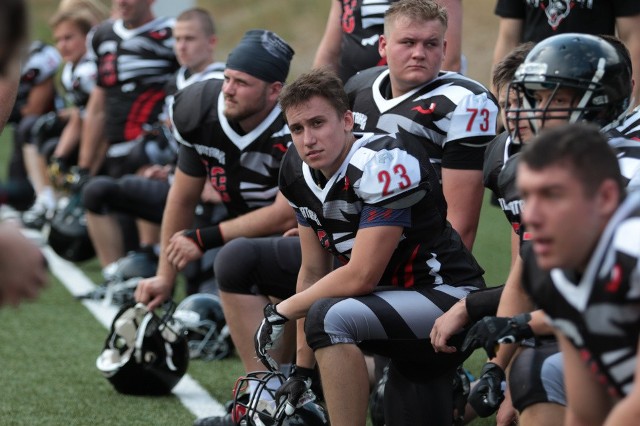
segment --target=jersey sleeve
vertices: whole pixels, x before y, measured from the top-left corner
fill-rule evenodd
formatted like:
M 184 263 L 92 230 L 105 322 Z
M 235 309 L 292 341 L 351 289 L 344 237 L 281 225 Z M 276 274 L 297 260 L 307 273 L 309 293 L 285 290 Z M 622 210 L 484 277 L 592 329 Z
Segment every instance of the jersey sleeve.
M 76 73 L 78 76 L 79 88 L 83 93 L 90 94 L 94 88 L 96 84 L 97 76 L 97 68 L 95 62 L 91 61 L 82 61 L 78 66 Z
M 494 12 L 497 16 L 504 18 L 519 19 L 524 20 L 525 16 L 525 9 L 527 6 L 525 1 L 521 0 L 513 1 L 515 0 L 498 0 L 495 7 Z
M 210 84 L 213 80 L 208 80 L 201 82 L 195 83 L 178 92 L 173 96 L 173 100 L 169 99 L 171 103 L 168 108 L 172 125 L 172 130 L 176 140 L 184 145 L 189 146 L 200 138 L 200 129 L 202 122 L 211 112 L 212 104 L 218 100 L 213 98 L 213 92 Z
M 23 67 L 23 73 L 31 73 L 34 77 L 32 81 L 35 86 L 54 76 L 62 62 L 61 56 L 53 46 L 47 45 L 43 45 L 32 53 Z
M 179 170 L 188 175 L 194 177 L 202 177 L 207 175 L 206 169 L 197 152 L 192 147 L 181 145 L 179 148 L 177 166 Z
M 640 14 L 640 3 L 636 0 L 612 0 L 614 4 L 615 14 L 616 17 L 627 17 L 636 15 Z
M 422 199 L 426 193 L 426 189 L 423 183 L 422 168 L 417 158 L 406 151 L 399 148 L 383 149 L 375 151 L 361 147 L 351 160 L 351 164 L 362 171 L 361 177 L 353 184 L 356 194 L 363 200 L 364 204 L 391 209 L 402 209 L 412 206 Z
M 451 116 L 451 120 L 444 145 L 442 168 L 482 170 L 485 148 L 494 139 L 498 113 L 498 107 L 493 98 L 485 92 L 478 94 L 470 94 L 461 99 Z

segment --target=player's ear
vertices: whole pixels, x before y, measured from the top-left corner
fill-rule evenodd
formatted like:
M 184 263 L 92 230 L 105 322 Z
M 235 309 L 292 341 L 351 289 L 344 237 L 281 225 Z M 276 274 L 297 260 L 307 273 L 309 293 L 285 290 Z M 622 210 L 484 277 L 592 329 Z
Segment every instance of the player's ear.
M 597 207 L 603 217 L 604 216 L 608 219 L 616 210 L 620 204 L 622 195 L 620 192 L 619 185 L 612 179 L 607 179 L 601 183 L 601 184 L 597 191 L 596 197 Z
M 385 35 L 380 33 L 378 45 L 378 50 L 381 57 L 382 58 L 386 58 L 386 49 L 387 41 Z
M 344 117 L 343 117 L 345 132 L 350 132 L 353 130 L 354 124 L 353 112 L 349 110 L 348 110 L 344 113 Z

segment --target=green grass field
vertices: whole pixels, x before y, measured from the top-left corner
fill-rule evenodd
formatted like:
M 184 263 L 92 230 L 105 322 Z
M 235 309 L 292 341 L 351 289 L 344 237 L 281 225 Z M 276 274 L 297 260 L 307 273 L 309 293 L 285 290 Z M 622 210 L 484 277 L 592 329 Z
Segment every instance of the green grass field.
M 116 393 L 95 367 L 95 360 L 102 348 L 107 331 L 82 304 L 77 301 L 58 280 L 52 277 L 51 284 L 36 302 L 23 304 L 18 308 L 0 309 L 0 382 L 4 386 L 0 403 L 0 425 L 189 425 L 196 418 L 174 397 L 151 398 L 124 396 Z M 274 30 L 293 43 L 296 53 L 292 69 L 294 76 L 308 68 L 324 26 L 329 0 L 288 0 L 285 8 L 281 2 L 257 2 L 253 0 L 201 0 L 199 4 L 215 12 L 220 38 L 218 59 L 223 60 L 232 44 L 249 28 L 262 27 Z M 485 202 L 474 253 L 485 270 L 487 284 L 494 285 L 504 282 L 509 262 L 509 230 L 501 213 L 488 203 L 488 193 Z M 219 401 L 224 402 L 230 398 L 234 381 L 242 372 L 238 357 L 214 362 L 192 361 L 188 373 Z M 32 30 L 35 37 L 51 39 L 46 22 L 58 3 L 50 0 L 30 0 L 33 21 Z M 10 130 L 0 136 L 0 176 L 4 177 L 10 149 Z M 93 282 L 99 282 L 99 266 L 94 260 L 78 265 Z M 476 375 L 484 360 L 484 354 L 478 351 L 465 364 Z M 495 424 L 492 418 L 472 422 L 476 426 Z

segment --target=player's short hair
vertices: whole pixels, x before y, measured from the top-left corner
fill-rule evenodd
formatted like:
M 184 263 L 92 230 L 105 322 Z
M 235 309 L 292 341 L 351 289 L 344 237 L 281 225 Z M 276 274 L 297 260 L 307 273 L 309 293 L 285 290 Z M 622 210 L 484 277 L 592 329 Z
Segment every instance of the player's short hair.
M 281 107 L 286 116 L 286 111 L 291 108 L 304 103 L 313 97 L 317 96 L 326 99 L 339 116 L 349 110 L 349 101 L 341 80 L 334 72 L 326 68 L 318 68 L 301 75 L 292 83 L 284 87 L 279 99 Z
M 94 25 L 94 18 L 87 10 L 83 9 L 73 10 L 66 9 L 57 12 L 49 19 L 49 26 L 53 29 L 65 22 L 69 22 L 78 27 L 83 34 L 87 35 Z
M 110 12 L 109 8 L 104 5 L 104 3 L 98 0 L 61 0 L 58 7 L 58 12 L 69 11 L 82 11 L 90 16 L 93 25 L 96 25 L 109 17 Z
M 26 43 L 28 32 L 28 28 L 27 7 L 24 0 L 3 0 L 0 4 L 0 76 L 4 76 L 7 71 L 8 65 L 14 61 L 20 54 L 22 49 Z
M 497 96 L 502 88 L 508 85 L 514 78 L 516 70 L 524 61 L 527 55 L 536 44 L 532 42 L 526 42 L 517 46 L 512 50 L 500 61 L 494 67 L 492 75 L 492 83 Z
M 183 21 L 198 20 L 202 29 L 204 33 L 207 37 L 212 36 L 216 34 L 216 29 L 214 21 L 210 13 L 206 10 L 202 8 L 192 8 L 186 10 L 179 14 L 179 15 L 175 20 L 179 22 Z
M 393 3 L 386 11 L 384 15 L 385 36 L 389 37 L 386 30 L 389 24 L 401 17 L 405 17 L 412 20 L 423 21 L 429 21 L 436 20 L 440 21 L 445 29 L 448 27 L 448 14 L 446 8 L 441 5 L 436 0 L 402 0 Z
M 616 183 L 621 194 L 625 194 L 625 186 L 615 151 L 608 143 L 607 139 L 600 131 L 599 127 L 593 124 L 583 122 L 566 124 L 549 129 L 544 130 L 523 148 L 520 158 L 520 162 L 535 171 L 540 171 L 551 166 L 558 165 L 571 169 L 578 179 L 583 185 L 586 195 L 591 196 L 595 194 L 605 180 L 611 179 Z

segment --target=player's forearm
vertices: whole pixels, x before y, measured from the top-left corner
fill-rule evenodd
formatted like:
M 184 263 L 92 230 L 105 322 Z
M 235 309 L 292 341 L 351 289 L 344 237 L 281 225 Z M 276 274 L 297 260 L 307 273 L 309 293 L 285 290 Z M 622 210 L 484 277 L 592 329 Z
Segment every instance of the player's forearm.
M 224 221 L 219 224 L 224 241 L 227 242 L 240 237 L 255 238 L 281 234 L 288 230 L 296 225 L 295 215 L 292 208 L 288 204 L 281 206 L 277 206 L 273 205 L 258 209 L 233 219 Z

